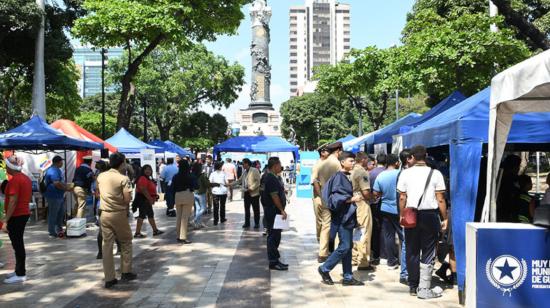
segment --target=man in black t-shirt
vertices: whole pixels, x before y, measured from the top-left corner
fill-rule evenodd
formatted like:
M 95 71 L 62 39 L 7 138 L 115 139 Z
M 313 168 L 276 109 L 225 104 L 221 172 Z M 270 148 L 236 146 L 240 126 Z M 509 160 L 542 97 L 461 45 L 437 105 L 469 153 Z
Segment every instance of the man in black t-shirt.
M 288 270 L 288 265 L 280 262 L 280 255 L 278 249 L 281 238 L 281 229 L 273 229 L 274 221 L 276 215 L 281 215 L 284 220 L 288 219 L 285 211 L 286 201 L 284 186 L 277 174 L 281 174 L 282 168 L 281 163 L 278 157 L 269 158 L 267 167 L 268 169 L 267 173 L 261 178 L 261 200 L 264 211 L 264 220 L 267 230 L 267 252 L 269 263 L 269 269 L 283 271 Z

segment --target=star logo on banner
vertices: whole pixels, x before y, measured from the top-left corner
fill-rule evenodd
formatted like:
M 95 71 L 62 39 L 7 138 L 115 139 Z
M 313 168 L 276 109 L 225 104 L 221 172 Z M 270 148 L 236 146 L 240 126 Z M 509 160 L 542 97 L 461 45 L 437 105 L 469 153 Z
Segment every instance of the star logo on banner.
M 503 292 L 503 296 L 507 293 L 511 296 L 511 291 L 522 285 L 526 278 L 528 270 L 526 261 L 523 259 L 520 260 L 514 256 L 508 255 L 503 255 L 493 259 L 489 259 L 486 264 L 486 274 L 489 281 L 493 286 Z
M 512 272 L 518 268 L 517 266 L 510 266 L 508 262 L 508 259 L 505 259 L 505 262 L 503 266 L 497 266 L 496 268 L 501 271 L 501 274 L 499 280 L 501 280 L 506 277 L 508 277 L 513 280 L 514 278 Z

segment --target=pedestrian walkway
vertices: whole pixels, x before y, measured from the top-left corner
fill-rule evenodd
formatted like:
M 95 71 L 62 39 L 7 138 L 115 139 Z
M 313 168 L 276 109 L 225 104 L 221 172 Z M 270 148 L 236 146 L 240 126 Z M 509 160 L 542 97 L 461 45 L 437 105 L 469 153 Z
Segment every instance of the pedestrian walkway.
M 158 225 L 167 232 L 159 237 L 152 237 L 152 230 L 147 224 L 143 232 L 148 234 L 146 239 L 134 240 L 134 270 L 138 275 L 138 280 L 128 283 L 120 283 L 111 290 L 104 290 L 101 260 L 96 260 L 97 246 L 97 229 L 89 229 L 87 237 L 75 239 L 48 239 L 45 223 L 30 224 L 25 235 L 27 254 L 28 281 L 21 285 L 0 285 L 0 307 L 140 307 L 355 307 L 366 305 L 370 307 L 459 307 L 456 289 L 445 290 L 443 298 L 427 301 L 421 301 L 408 295 L 408 288 L 398 283 L 399 272 L 388 270 L 381 266 L 374 272 L 355 272 L 356 277 L 365 282 L 366 286 L 358 287 L 328 286 L 321 284 L 317 271 L 317 247 L 311 200 L 293 199 L 288 208 L 292 229 L 284 232 L 280 249 L 284 263 L 291 265 L 288 272 L 269 271 L 267 267 L 265 241 L 261 230 L 242 230 L 243 218 L 243 208 L 241 199 L 227 205 L 227 223 L 205 229 L 193 232 L 191 236 L 192 245 L 181 245 L 176 243 L 174 219 L 164 216 L 164 203 L 158 203 L 155 207 Z M 6 267 L 0 270 L 0 279 L 13 268 L 14 258 L 7 236 L 4 232 L 0 237 L 4 242 L 4 247 L 0 249 L 0 261 L 6 263 Z M 340 280 L 340 266 L 331 273 L 335 281 Z

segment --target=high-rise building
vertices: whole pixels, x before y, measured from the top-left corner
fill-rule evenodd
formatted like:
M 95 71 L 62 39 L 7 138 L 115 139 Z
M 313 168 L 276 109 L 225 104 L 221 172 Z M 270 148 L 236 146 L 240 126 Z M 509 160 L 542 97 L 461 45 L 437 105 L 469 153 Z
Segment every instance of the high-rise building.
M 80 78 L 78 84 L 80 96 L 84 98 L 101 93 L 101 48 L 93 48 L 82 46 L 74 46 L 73 58 L 75 62 L 76 66 L 80 73 Z M 107 59 L 114 59 L 122 56 L 123 52 L 123 48 L 109 48 L 106 53 Z M 114 91 L 113 87 L 106 87 L 105 91 L 108 93 Z
M 312 80 L 314 67 L 325 64 L 335 65 L 339 61 L 350 51 L 350 5 L 339 3 L 335 0 L 306 0 L 304 6 L 292 6 L 289 13 L 290 19 L 289 33 L 290 37 L 290 95 L 295 96 Z

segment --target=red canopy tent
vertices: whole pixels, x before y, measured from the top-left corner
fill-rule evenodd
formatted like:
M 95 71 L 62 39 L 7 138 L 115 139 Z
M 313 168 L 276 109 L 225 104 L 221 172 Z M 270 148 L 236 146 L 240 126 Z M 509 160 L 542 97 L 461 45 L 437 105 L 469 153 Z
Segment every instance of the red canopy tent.
M 61 119 L 54 122 L 50 125 L 53 128 L 61 131 L 66 135 L 77 139 L 102 143 L 106 149 L 113 153 L 117 152 L 117 148 L 106 142 L 100 138 L 76 124 L 75 122 L 69 120 Z M 80 165 L 84 156 L 91 155 L 91 151 L 78 151 L 77 154 L 76 166 Z

